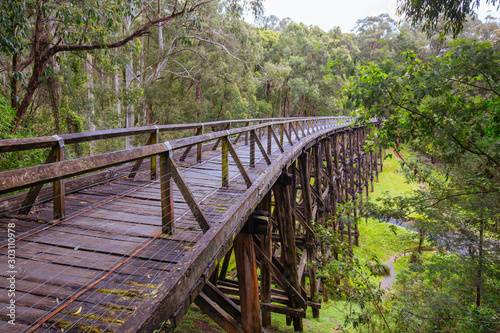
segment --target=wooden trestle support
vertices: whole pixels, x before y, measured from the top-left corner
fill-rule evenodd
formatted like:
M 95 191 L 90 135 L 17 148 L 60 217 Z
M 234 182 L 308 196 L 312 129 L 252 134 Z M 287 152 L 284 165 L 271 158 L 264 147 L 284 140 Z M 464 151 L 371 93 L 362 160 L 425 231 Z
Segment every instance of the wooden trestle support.
M 195 302 L 203 311 L 228 332 L 260 332 L 271 324 L 271 312 L 285 314 L 289 325 L 293 323 L 294 331 L 302 331 L 307 307 L 311 307 L 313 318 L 318 318 L 321 306 L 321 293 L 327 299 L 327 290 L 317 276 L 317 253 L 323 250 L 320 241 L 316 236 L 315 225 L 319 224 L 328 228 L 344 242 L 359 247 L 360 235 L 357 225 L 337 223 L 339 206 L 350 203 L 347 213 L 357 217 L 360 213 L 355 205 L 372 191 L 374 180 L 378 181 L 378 175 L 382 170 L 382 151 L 364 151 L 366 137 L 370 130 L 364 127 L 342 129 L 307 146 L 296 160 L 290 161 L 272 188 L 264 197 L 240 233 L 235 238 L 222 263 L 217 267 Z M 236 262 L 237 273 L 235 277 L 229 277 L 227 271 L 233 254 Z M 335 260 L 336 253 L 323 253 L 328 260 Z

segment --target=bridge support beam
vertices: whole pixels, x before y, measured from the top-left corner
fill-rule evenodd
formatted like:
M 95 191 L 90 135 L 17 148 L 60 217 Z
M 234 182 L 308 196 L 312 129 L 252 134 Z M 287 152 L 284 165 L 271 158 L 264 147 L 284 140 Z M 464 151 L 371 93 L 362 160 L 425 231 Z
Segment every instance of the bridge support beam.
M 242 322 L 242 326 L 246 333 L 260 333 L 262 329 L 260 312 L 258 279 L 257 274 L 255 256 L 253 237 L 252 233 L 240 232 L 235 238 L 233 243 L 235 256 L 240 296 L 240 302 Z
M 309 272 L 310 289 L 311 299 L 313 303 L 318 303 L 317 295 L 318 289 L 316 273 L 317 269 L 315 264 L 316 256 L 316 249 L 315 238 L 312 227 L 313 215 L 313 210 L 309 168 L 310 164 L 310 157 L 309 153 L 305 152 L 298 158 L 299 170 L 301 179 L 302 197 L 302 204 L 304 211 L 305 222 L 309 227 L 306 232 L 306 247 L 308 263 L 310 267 Z M 318 163 L 314 166 L 315 172 L 315 185 L 318 189 L 320 180 L 319 177 Z M 319 318 L 319 310 L 317 307 L 313 307 L 313 318 Z M 315 154 L 315 159 L 318 160 L 318 154 Z M 316 146 L 314 150 L 318 152 L 318 147 Z
M 301 290 L 298 271 L 297 254 L 295 239 L 295 220 L 292 215 L 293 207 L 291 201 L 291 196 L 289 188 L 292 183 L 292 179 L 288 173 L 283 173 L 273 188 L 275 203 L 275 209 L 277 213 L 278 227 L 280 236 L 284 275 L 294 289 L 298 291 Z M 294 330 L 299 331 L 303 331 L 303 322 L 301 317 L 292 317 Z M 293 296 L 288 294 L 292 308 L 299 308 Z
M 264 263 L 264 261 L 261 261 L 260 266 L 260 271 L 261 289 L 260 293 L 261 297 L 261 303 L 271 303 L 271 296 L 272 278 L 271 273 L 269 269 Z M 262 251 L 268 258 L 272 258 L 272 233 L 271 218 L 269 224 L 270 224 L 265 235 L 261 235 L 260 238 L 261 242 L 260 247 Z M 262 211 L 271 212 L 272 210 L 272 194 L 270 190 L 264 197 L 260 204 L 258 205 L 258 209 Z M 265 328 L 271 326 L 271 312 L 264 307 L 262 310 L 262 326 Z

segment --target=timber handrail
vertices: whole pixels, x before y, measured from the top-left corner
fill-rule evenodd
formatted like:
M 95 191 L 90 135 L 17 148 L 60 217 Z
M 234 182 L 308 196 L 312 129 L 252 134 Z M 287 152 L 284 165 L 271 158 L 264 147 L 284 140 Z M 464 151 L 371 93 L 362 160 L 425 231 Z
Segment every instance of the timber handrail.
M 112 152 L 91 156 L 68 160 L 8 171 L 0 173 L 0 194 L 2 194 L 26 188 L 35 185 L 50 182 L 58 179 L 62 179 L 101 169 L 118 165 L 167 152 L 221 138 L 271 126 L 281 125 L 285 125 L 293 123 L 301 123 L 309 121 L 345 121 L 349 117 L 321 117 L 319 118 L 288 118 L 284 121 L 277 121 L 262 123 L 260 124 L 184 138 L 176 139 L 168 142 L 168 145 L 161 143 Z M 221 125 L 224 122 L 215 122 L 211 124 Z M 58 141 L 49 141 L 53 144 Z M 248 122 L 252 120 L 244 120 L 244 122 Z M 42 137 L 47 138 L 55 139 L 51 137 Z M 20 140 L 30 140 L 28 139 L 17 139 Z
M 333 117 L 299 117 L 295 118 L 273 118 L 251 119 L 228 120 L 199 123 L 178 124 L 158 125 L 147 126 L 131 128 L 124 128 L 85 132 L 62 134 L 55 136 L 49 136 L 0 140 L 0 153 L 46 148 L 53 147 L 61 139 L 67 144 L 71 144 L 121 137 L 132 136 L 144 134 L 150 134 L 157 131 L 161 133 L 164 132 L 179 131 L 183 130 L 225 126 L 235 124 L 256 123 L 260 124 L 288 120 L 296 121 L 305 120 L 314 120 L 329 119 Z M 350 117 L 334 117 L 335 119 L 346 120 Z

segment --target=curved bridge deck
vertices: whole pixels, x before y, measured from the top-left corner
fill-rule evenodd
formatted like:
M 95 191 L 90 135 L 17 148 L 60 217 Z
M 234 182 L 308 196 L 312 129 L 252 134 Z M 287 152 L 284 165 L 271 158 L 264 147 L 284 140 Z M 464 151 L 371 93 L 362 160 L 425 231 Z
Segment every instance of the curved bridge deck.
M 65 193 L 61 211 L 61 200 L 43 201 L 30 206 L 26 215 L 11 211 L 2 215 L 0 278 L 0 330 L 4 332 L 61 332 L 148 331 L 173 328 L 192 302 L 202 293 L 211 276 L 217 273 L 223 259 L 246 221 L 280 176 L 304 151 L 335 133 L 349 133 L 344 119 L 325 118 L 313 121 L 272 123 L 222 131 L 181 139 L 159 144 L 153 138 L 146 147 L 135 148 L 113 161 L 104 163 L 87 156 L 84 171 L 76 170 L 83 164 L 77 160 L 50 163 L 34 168 L 3 172 L 2 190 L 33 187 L 42 182 L 53 181 L 54 198 L 62 179 L 88 170 L 101 170 L 102 166 L 128 163 L 113 170 L 113 176 L 96 185 Z M 347 147 L 354 148 L 346 138 L 339 135 L 335 144 L 344 160 L 335 161 L 339 191 L 345 191 L 345 198 L 359 196 L 373 178 L 373 165 L 378 172 L 377 158 L 356 177 L 358 184 L 349 185 L 350 179 L 341 179 L 342 168 L 354 167 L 353 157 L 346 158 Z M 319 205 L 331 191 L 330 183 L 315 181 L 321 198 L 314 201 Z M 153 159 L 136 170 L 130 162 L 149 158 Z M 299 306 L 288 300 L 289 316 Z M 228 280 L 223 290 L 238 288 Z M 52 211 L 56 216 L 62 211 L 63 218 L 52 219 Z M 161 172 L 156 176 L 158 162 Z M 160 164 L 155 158 L 158 154 L 161 158 Z M 133 168 L 134 178 L 128 177 Z M 361 171 L 360 159 L 356 164 Z M 360 153 L 361 138 L 357 148 Z M 239 329 L 224 327 L 229 331 Z

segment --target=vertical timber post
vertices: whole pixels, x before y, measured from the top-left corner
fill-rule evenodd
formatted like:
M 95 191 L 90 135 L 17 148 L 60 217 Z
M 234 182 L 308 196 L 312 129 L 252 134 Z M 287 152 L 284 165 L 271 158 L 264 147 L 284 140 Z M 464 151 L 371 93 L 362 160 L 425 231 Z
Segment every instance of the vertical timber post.
M 60 178 L 53 182 L 53 195 L 54 199 L 53 204 L 53 213 L 54 219 L 59 219 L 65 217 L 65 183 L 64 179 Z M 55 138 L 59 141 L 54 148 L 54 158 L 55 162 L 59 162 L 64 161 L 64 143 L 63 139 L 58 136 Z
M 284 141 L 284 126 L 285 126 L 284 124 L 280 124 L 280 143 L 283 147 Z
M 283 173 L 282 174 L 276 183 L 273 187 L 275 206 L 275 210 L 277 213 L 277 218 L 281 244 L 284 272 L 285 277 L 296 290 L 300 290 L 300 283 L 298 274 L 297 259 L 297 253 L 295 239 L 295 222 L 292 213 L 292 206 L 290 198 L 290 194 L 288 188 L 291 183 L 290 175 Z M 303 331 L 303 325 L 302 318 L 298 317 L 292 317 L 295 332 L 296 331 Z M 298 307 L 295 303 L 295 299 L 290 299 L 291 307 Z
M 157 155 L 153 155 L 150 159 L 150 180 L 156 180 L 157 176 Z M 158 142 L 159 134 L 159 130 L 157 126 L 153 126 L 155 127 L 155 132 L 151 133 L 151 137 L 150 138 L 151 145 L 157 144 Z
M 308 153 L 304 152 L 299 157 L 299 170 L 301 179 L 301 183 L 303 200 L 302 204 L 304 209 L 305 222 L 312 228 L 313 217 L 312 198 L 310 183 L 309 168 L 309 163 L 310 157 Z M 316 273 L 317 272 L 316 263 L 316 248 L 314 236 L 310 231 L 306 231 L 306 241 L 307 259 L 310 267 L 309 271 L 310 289 L 311 299 L 313 303 L 318 303 L 318 294 L 317 296 L 318 289 Z M 312 310 L 314 319 L 319 317 L 319 309 L 313 306 Z M 315 170 L 315 174 L 319 174 L 318 170 Z M 320 181 L 319 179 L 315 179 L 315 183 Z M 315 151 L 317 148 L 315 145 Z
M 251 233 L 240 232 L 235 238 L 233 244 L 234 248 L 240 296 L 240 305 L 241 309 L 242 325 L 246 333 L 260 333 L 262 329 L 260 314 L 259 293 L 258 280 L 256 268 L 255 254 L 253 237 Z
M 272 153 L 272 133 L 271 135 L 272 129 L 272 125 L 270 125 L 269 127 L 268 125 L 267 138 L 267 153 L 270 154 Z
M 256 135 L 255 131 L 250 131 L 250 167 L 253 168 L 255 167 L 255 149 L 256 139 Z
M 202 144 L 201 142 L 197 144 L 197 163 L 201 163 L 202 159 L 202 148 L 203 142 Z M 199 129 L 198 127 L 197 134 L 198 135 L 203 135 L 204 133 L 204 127 L 203 123 Z
M 170 150 L 161 154 L 160 155 L 160 178 L 161 200 L 162 224 L 162 233 L 168 235 L 173 234 L 174 226 L 174 218 L 173 195 L 172 180 L 170 160 L 171 154 Z
M 249 133 L 247 130 L 245 133 L 245 145 L 248 145 Z M 244 125 L 244 127 L 246 127 L 250 125 L 249 121 L 248 123 L 247 121 Z
M 260 267 L 261 291 L 261 303 L 271 303 L 271 297 L 272 277 L 269 268 L 265 265 L 262 259 Z M 267 235 L 261 235 L 261 250 L 268 258 L 272 258 L 272 225 L 267 230 Z M 264 197 L 258 207 L 259 210 L 268 212 L 271 214 L 272 209 L 271 194 L 271 190 L 264 196 Z M 271 325 L 271 312 L 265 309 L 262 309 L 262 327 L 266 328 Z M 269 222 L 271 225 L 271 220 Z
M 353 190 L 355 195 L 353 200 L 354 212 L 354 217 L 356 221 L 354 228 L 355 232 L 354 245 L 359 247 L 359 232 L 357 220 L 358 214 L 358 191 L 359 193 L 359 199 L 362 204 L 362 197 L 363 193 L 361 175 L 361 158 L 359 142 L 360 128 L 359 128 L 355 128 L 352 134 L 353 138 L 354 147 L 352 148 L 354 152 L 356 159 L 355 158 L 356 165 L 355 169 L 356 173 L 353 177 Z M 356 184 L 356 177 L 358 182 Z
M 229 136 L 226 136 L 222 138 L 222 187 L 227 188 L 228 188 L 229 180 L 229 172 L 228 151 L 228 144 L 227 140 L 229 140 Z

